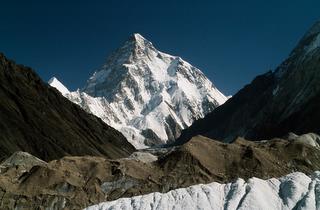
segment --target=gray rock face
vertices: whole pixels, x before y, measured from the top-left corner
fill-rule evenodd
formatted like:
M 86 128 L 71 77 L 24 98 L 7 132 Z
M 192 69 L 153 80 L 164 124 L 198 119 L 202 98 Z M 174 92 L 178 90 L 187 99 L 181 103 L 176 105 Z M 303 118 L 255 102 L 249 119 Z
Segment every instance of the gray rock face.
M 194 120 L 202 118 L 218 106 L 224 103 L 227 99 L 206 77 L 200 70 L 194 67 L 179 57 L 166 54 L 157 50 L 150 41 L 138 34 L 134 34 L 122 47 L 117 50 L 109 57 L 104 65 L 93 74 L 87 82 L 86 86 L 81 90 L 76 92 L 66 93 L 66 89 L 60 85 L 52 85 L 57 87 L 65 96 L 82 107 L 87 111 L 99 117 L 107 123 L 122 132 L 126 137 L 136 148 L 140 148 L 172 142 L 180 135 L 181 131 L 191 125 Z
M 292 133 L 288 139 L 292 141 L 294 141 L 298 143 L 309 145 L 320 149 L 320 136 L 314 133 L 307 133 L 309 134 L 304 134 L 299 136 L 294 134 L 292 136 Z
M 33 156 L 28 153 L 20 151 L 13 153 L 12 155 L 0 164 L 0 168 L 18 167 L 22 167 L 28 170 L 34 166 L 44 166 L 47 164 L 46 162 L 42 160 L 37 158 L 38 157 Z
M 189 128 L 184 131 L 180 139 L 181 142 L 186 141 L 193 136 L 200 134 L 212 138 L 220 139 L 228 142 L 233 140 L 236 136 L 242 136 L 251 139 L 264 139 L 283 136 L 289 132 L 294 132 L 298 134 L 312 132 L 320 133 L 320 112 L 318 108 L 320 105 L 320 24 L 318 21 L 304 36 L 290 55 L 275 71 L 266 73 L 255 78 L 251 83 L 243 88 L 226 103 L 222 106 L 215 110 L 203 119 L 196 122 Z

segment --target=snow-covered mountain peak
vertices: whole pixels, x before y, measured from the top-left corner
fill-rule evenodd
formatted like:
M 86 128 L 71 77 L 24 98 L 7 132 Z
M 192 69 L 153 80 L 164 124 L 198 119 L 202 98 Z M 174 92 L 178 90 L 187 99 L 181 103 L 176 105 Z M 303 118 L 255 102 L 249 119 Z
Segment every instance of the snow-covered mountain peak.
M 61 92 L 61 94 L 65 96 L 65 95 L 70 93 L 70 92 L 56 77 L 52 77 L 48 82 L 49 85 L 55 88 L 60 92 Z
M 117 50 L 114 54 L 121 54 L 123 58 L 124 57 L 127 57 L 127 59 L 131 57 L 136 57 L 148 55 L 149 51 L 156 51 L 155 47 L 153 46 L 152 42 L 151 42 L 138 33 L 133 33 L 129 38 L 124 44 L 124 45 Z M 110 56 L 109 58 L 112 57 L 114 56 Z M 126 53 L 123 52 L 128 52 Z
M 147 40 L 139 34 L 133 34 L 121 47 L 109 56 L 105 64 L 90 77 L 85 87 L 81 89 L 82 93 L 75 93 L 69 94 L 68 98 L 83 107 L 88 111 L 98 116 L 109 124 L 122 132 L 132 144 L 139 148 L 152 145 L 162 144 L 175 139 L 180 135 L 181 130 L 191 125 L 194 120 L 202 118 L 218 106 L 224 103 L 227 99 L 208 79 L 201 71 L 179 57 L 170 55 L 159 51 L 155 48 L 151 42 Z
M 135 33 L 131 36 L 131 40 L 135 41 L 137 44 L 145 45 L 143 44 L 147 43 L 152 43 L 149 41 L 140 34 L 139 33 Z

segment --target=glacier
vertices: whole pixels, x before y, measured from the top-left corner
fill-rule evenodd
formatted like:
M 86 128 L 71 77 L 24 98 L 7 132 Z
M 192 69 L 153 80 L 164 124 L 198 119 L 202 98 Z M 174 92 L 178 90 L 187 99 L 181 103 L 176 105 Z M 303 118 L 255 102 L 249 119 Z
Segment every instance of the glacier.
M 309 176 L 300 172 L 295 172 L 279 178 L 272 178 L 267 180 L 263 180 L 258 178 L 252 178 L 246 181 L 240 178 L 231 183 L 223 184 L 214 182 L 209 184 L 201 184 L 185 188 L 173 190 L 166 193 L 161 193 L 157 192 L 130 198 L 122 198 L 114 201 L 106 202 L 85 208 L 85 210 L 159 210 L 210 210 L 222 209 L 229 210 L 254 210 L 258 209 L 263 210 L 289 210 L 293 209 L 298 210 L 320 210 L 320 171 L 317 171 Z
M 198 69 L 179 57 L 170 55 L 159 51 L 154 47 L 152 43 L 139 34 L 133 34 L 125 44 L 109 56 L 105 64 L 92 75 L 87 82 L 84 88 L 69 93 L 66 88 L 55 78 L 54 83 L 49 82 L 50 85 L 56 88 L 66 97 L 73 102 L 79 105 L 85 110 L 99 117 L 108 124 L 121 132 L 128 140 L 133 145 L 138 149 L 172 142 L 179 137 L 182 130 L 188 127 L 196 120 L 203 117 L 217 107 L 223 104 L 228 98 L 220 92 L 204 74 Z

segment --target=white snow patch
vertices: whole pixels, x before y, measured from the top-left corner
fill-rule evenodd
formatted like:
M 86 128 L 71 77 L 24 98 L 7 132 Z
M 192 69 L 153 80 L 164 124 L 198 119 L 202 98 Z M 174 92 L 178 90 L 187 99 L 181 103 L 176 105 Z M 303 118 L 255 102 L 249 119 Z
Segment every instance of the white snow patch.
M 48 82 L 49 85 L 57 89 L 61 94 L 65 96 L 67 94 L 71 92 L 55 77 L 52 77 Z

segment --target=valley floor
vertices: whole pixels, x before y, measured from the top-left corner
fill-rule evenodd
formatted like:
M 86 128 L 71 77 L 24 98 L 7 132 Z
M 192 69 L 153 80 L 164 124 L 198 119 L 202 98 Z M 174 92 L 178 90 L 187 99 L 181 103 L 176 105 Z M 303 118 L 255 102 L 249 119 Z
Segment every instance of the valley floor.
M 116 209 L 188 209 L 214 209 L 222 207 L 226 209 L 245 209 L 249 204 L 251 208 L 282 209 L 316 208 L 320 200 L 319 195 L 320 186 L 318 182 L 320 173 L 314 171 L 320 171 L 320 155 L 319 136 L 315 134 L 307 134 L 300 136 L 292 135 L 286 139 L 274 139 L 266 141 L 252 142 L 240 138 L 230 144 L 223 143 L 200 136 L 195 137 L 183 145 L 169 148 L 151 149 L 134 152 L 129 158 L 109 159 L 104 157 L 88 156 L 69 156 L 48 162 L 39 159 L 25 152 L 16 152 L 0 164 L 0 209 L 43 209 L 54 210 L 61 209 L 76 210 L 101 203 L 90 209 L 107 209 L 112 206 Z M 278 179 L 272 177 L 286 177 Z M 102 203 L 107 201 L 112 203 Z

